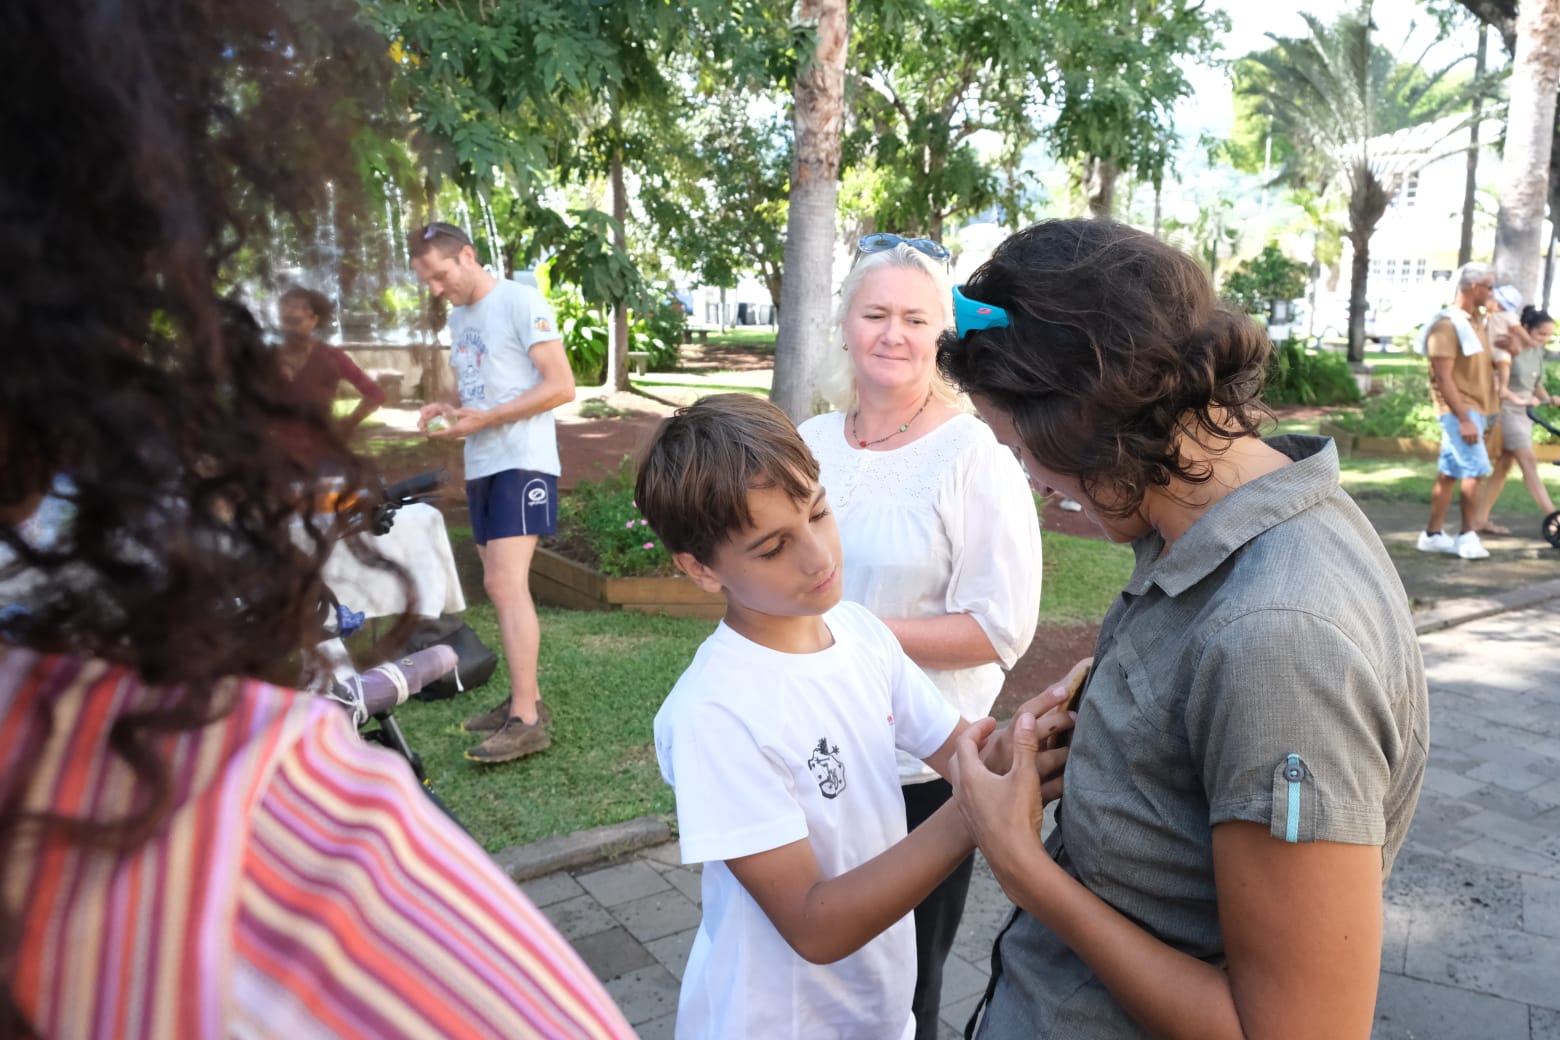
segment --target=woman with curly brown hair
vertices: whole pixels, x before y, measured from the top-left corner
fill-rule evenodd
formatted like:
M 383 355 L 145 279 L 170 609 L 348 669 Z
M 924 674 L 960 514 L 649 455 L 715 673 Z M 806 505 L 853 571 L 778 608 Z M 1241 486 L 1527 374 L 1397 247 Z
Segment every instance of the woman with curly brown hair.
M 1133 544 L 1137 568 L 1105 618 L 1078 712 L 1054 831 L 1042 846 L 1033 717 L 1022 713 L 1013 729 L 1013 767 L 1003 776 L 987 770 L 977 749 L 994 724 L 972 727 L 956 755 L 956 795 L 996 876 L 1018 909 L 998 939 L 980 1037 L 1368 1037 L 1371 1028 L 1382 937 L 1382 888 L 1417 801 L 1427 752 L 1427 686 L 1404 592 L 1378 537 L 1339 485 L 1335 448 L 1320 437 L 1259 438 L 1262 382 L 1270 348 L 1262 329 L 1217 303 L 1206 275 L 1192 259 L 1139 231 L 1107 221 L 1043 222 L 1010 237 L 956 294 L 956 329 L 940 343 L 939 364 L 1025 464 L 1036 491 L 1075 497 L 1111 540 Z
M 329 177 L 351 183 L 348 115 L 384 91 L 367 73 L 386 49 L 341 6 L 310 4 L 311 24 L 298 30 L 272 0 L 125 0 L 121 3 L 13 3 L 0 8 L 0 149 L 0 339 L 6 354 L 0 396 L 0 892 L 0 1036 L 473 1036 L 629 1037 L 632 1033 L 580 960 L 497 867 L 425 797 L 404 763 L 361 742 L 338 705 L 248 679 L 319 638 L 320 570 L 336 532 L 308 506 L 315 465 L 295 459 L 270 432 L 279 420 L 309 428 L 323 460 L 359 488 L 369 476 L 321 408 L 290 403 L 273 357 L 249 314 L 223 297 L 251 220 L 310 211 Z

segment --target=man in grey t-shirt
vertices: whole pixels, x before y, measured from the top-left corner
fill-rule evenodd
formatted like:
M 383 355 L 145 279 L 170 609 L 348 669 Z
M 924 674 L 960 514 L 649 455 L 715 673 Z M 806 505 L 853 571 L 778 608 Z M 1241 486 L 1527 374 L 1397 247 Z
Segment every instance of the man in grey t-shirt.
M 490 734 L 465 756 L 484 763 L 509 761 L 548 747 L 550 715 L 540 696 L 536 673 L 541 633 L 527 578 L 539 535 L 555 533 L 559 464 L 552 410 L 575 397 L 574 378 L 550 307 L 535 288 L 497 279 L 477 262 L 472 240 L 460 227 L 434 222 L 414 233 L 410 242 L 411 267 L 432 293 L 450 302 L 451 364 L 456 376 L 458 401 L 433 401 L 423 407 L 418 425 L 436 439 L 464 438 L 466 488 L 474 538 L 484 567 L 484 586 L 495 607 L 511 679 L 510 696 L 495 707 L 462 722 L 467 732 Z

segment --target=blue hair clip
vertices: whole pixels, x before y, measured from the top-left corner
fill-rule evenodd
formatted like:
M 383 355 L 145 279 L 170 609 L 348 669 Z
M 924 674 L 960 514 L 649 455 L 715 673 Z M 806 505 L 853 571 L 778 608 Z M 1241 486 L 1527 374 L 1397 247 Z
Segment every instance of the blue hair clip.
M 997 305 L 979 302 L 966 297 L 961 290 L 963 286 L 956 286 L 952 289 L 956 334 L 961 339 L 973 331 L 986 329 L 1007 327 L 1010 323 L 1009 315 L 1005 309 Z

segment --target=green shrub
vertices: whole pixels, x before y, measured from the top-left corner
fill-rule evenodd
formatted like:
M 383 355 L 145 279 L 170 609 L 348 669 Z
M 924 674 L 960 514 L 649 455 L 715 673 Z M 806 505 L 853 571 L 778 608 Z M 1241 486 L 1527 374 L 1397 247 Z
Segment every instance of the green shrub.
M 559 325 L 561 337 L 577 383 L 599 385 L 604 381 L 610 340 L 608 324 L 597 310 L 587 305 L 577 291 L 565 286 L 549 293 L 549 301 L 553 306 Z
M 385 287 L 382 291 L 372 302 L 372 308 L 382 328 L 394 328 L 409 324 L 416 320 L 423 308 L 423 302 L 420 294 L 414 286 L 403 284 L 392 284 Z
M 1270 360 L 1263 398 L 1270 404 L 1326 405 L 1348 403 L 1359 400 L 1359 390 L 1345 356 L 1331 352 L 1308 352 L 1297 339 L 1291 338 L 1275 348 Z
M 610 313 L 587 304 L 577 290 L 563 285 L 548 294 L 557 316 L 564 345 L 577 381 L 582 384 L 599 385 L 605 378 L 610 340 Z M 652 311 L 644 313 L 635 312 L 629 327 L 629 350 L 649 352 L 649 368 L 657 370 L 675 369 L 686 316 L 668 300 Z
M 626 577 L 677 574 L 671 559 L 633 501 L 634 473 L 632 463 L 626 458 L 617 470 L 598 480 L 582 480 L 560 499 L 557 535 L 549 541 L 549 547 L 610 577 Z
M 1249 314 L 1259 316 L 1266 314 L 1273 300 L 1292 300 L 1304 295 L 1309 271 L 1307 264 L 1287 258 L 1275 243 L 1269 242 L 1258 256 L 1243 261 L 1225 279 L 1221 292 L 1222 296 Z
M 1544 385 L 1551 398 L 1560 401 L 1560 365 L 1550 364 L 1544 367 Z M 1533 440 L 1535 444 L 1549 444 L 1560 443 L 1560 439 L 1535 424 L 1533 428 Z M 1539 415 L 1553 425 L 1560 427 L 1560 407 L 1546 407 L 1540 406 Z
M 1413 438 L 1425 440 L 1439 440 L 1440 430 L 1436 409 L 1431 399 L 1427 373 L 1415 373 L 1392 377 L 1386 381 L 1382 392 L 1367 399 L 1362 408 L 1334 414 L 1328 419 L 1338 426 L 1358 436 Z

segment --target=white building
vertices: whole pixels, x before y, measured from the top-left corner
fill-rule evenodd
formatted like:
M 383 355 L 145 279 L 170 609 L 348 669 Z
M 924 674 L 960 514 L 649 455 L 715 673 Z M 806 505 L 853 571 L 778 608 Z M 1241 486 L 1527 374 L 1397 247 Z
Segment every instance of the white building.
M 1370 241 L 1370 258 L 1367 291 L 1376 336 L 1407 334 L 1452 298 L 1464 202 L 1470 130 L 1463 129 L 1447 137 L 1447 130 L 1459 120 L 1455 117 L 1372 139 L 1372 159 L 1399 182 L 1399 188 Z M 1498 122 L 1486 120 L 1481 127 L 1471 259 L 1489 261 L 1493 251 L 1501 158 L 1492 147 L 1503 129 Z M 1352 251 L 1346 238 L 1336 288 L 1317 305 L 1320 314 L 1347 310 Z

